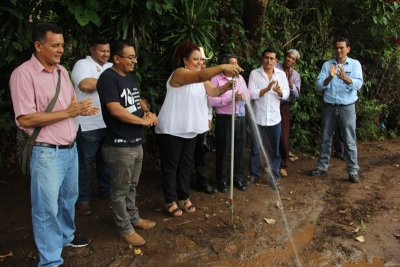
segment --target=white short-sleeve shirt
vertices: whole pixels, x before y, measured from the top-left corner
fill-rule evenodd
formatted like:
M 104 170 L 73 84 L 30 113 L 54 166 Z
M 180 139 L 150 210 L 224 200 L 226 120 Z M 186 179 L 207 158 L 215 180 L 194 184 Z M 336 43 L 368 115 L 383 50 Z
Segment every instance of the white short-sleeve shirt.
M 84 92 L 80 90 L 78 86 L 81 81 L 86 78 L 93 78 L 98 79 L 101 73 L 105 70 L 111 67 L 114 64 L 107 62 L 102 66 L 93 60 L 91 56 L 88 56 L 84 59 L 78 60 L 75 64 L 71 73 L 71 78 L 72 78 L 77 96 L 77 100 L 80 101 L 92 96 L 93 105 L 97 107 L 101 108 L 99 96 L 97 90 L 89 92 Z M 106 126 L 103 120 L 102 113 L 100 110 L 96 115 L 90 116 L 76 116 L 76 122 L 79 129 L 79 123 L 82 131 L 87 131 L 99 129 L 106 128 Z

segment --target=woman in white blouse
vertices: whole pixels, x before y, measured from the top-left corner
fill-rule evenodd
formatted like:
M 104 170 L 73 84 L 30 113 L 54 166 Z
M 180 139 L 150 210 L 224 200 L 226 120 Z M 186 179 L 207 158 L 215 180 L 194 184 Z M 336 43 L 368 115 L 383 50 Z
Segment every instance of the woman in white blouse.
M 208 122 L 207 95 L 212 96 L 218 96 L 231 89 L 231 81 L 219 87 L 213 86 L 208 80 L 222 71 L 230 72 L 237 76 L 243 69 L 237 65 L 225 64 L 209 68 L 201 69 L 202 65 L 200 49 L 197 45 L 191 42 L 183 42 L 178 47 L 176 52 L 177 58 L 182 67 L 175 70 L 166 83 L 167 93 L 162 107 L 158 116 L 158 123 L 155 129 L 158 139 L 162 174 L 164 199 L 167 210 L 173 216 L 181 216 L 184 209 L 187 212 L 195 212 L 196 209 L 190 200 L 189 183 L 191 164 L 196 143 L 196 138 L 197 134 L 203 133 L 208 130 Z

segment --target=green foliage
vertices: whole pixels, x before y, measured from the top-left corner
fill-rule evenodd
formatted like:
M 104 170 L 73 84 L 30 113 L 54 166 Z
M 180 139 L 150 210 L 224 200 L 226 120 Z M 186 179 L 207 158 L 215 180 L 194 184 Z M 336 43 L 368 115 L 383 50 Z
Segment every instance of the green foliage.
M 14 122 L 12 109 L 9 97 L 7 97 L 6 90 L 0 88 L 0 147 L 0 164 L 7 161 L 7 155 L 9 155 L 14 146 L 11 146 L 15 139 L 14 134 L 16 132 L 16 127 Z
M 208 0 L 200 1 L 191 0 L 189 1 L 185 0 L 177 1 L 177 2 L 175 7 L 171 13 L 167 23 L 169 28 L 163 35 L 164 36 L 161 42 L 165 42 L 166 47 L 171 48 L 165 51 L 165 55 L 164 62 L 169 62 L 171 58 L 175 58 L 175 50 L 179 43 L 186 41 L 190 41 L 200 46 L 204 47 L 205 51 L 213 51 L 211 43 L 215 41 L 215 33 L 214 28 L 218 26 L 219 22 L 213 19 L 213 17 L 217 11 L 217 5 L 215 1 Z
M 400 49 L 390 41 L 400 37 L 399 3 L 379 0 L 269 0 L 263 25 L 257 24 L 261 36 L 256 40 L 247 40 L 252 36 L 243 25 L 244 8 L 249 1 L 261 3 L 257 0 L 206 0 L 202 1 L 188 0 L 122 0 L 104 1 L 56 0 L 40 1 L 4 0 L 0 7 L 0 37 L 2 41 L 0 48 L 0 88 L 4 89 L 0 96 L 0 128 L 8 137 L 13 135 L 11 114 L 8 80 L 12 70 L 31 56 L 32 48 L 30 37 L 32 27 L 38 23 L 52 21 L 64 29 L 65 49 L 62 64 L 70 71 L 75 62 L 88 54 L 90 42 L 95 35 L 102 34 L 112 40 L 123 38 L 133 42 L 140 58 L 134 74 L 140 83 L 141 94 L 149 103 L 153 112 L 158 112 L 165 97 L 165 84 L 170 74 L 175 68 L 174 53 L 179 42 L 189 40 L 204 47 L 207 54 L 213 57 L 207 65 L 217 64 L 219 55 L 232 52 L 239 56 L 239 63 L 245 70 L 243 76 L 247 78 L 251 70 L 259 67 L 261 52 L 267 47 L 274 47 L 282 56 L 287 49 L 296 48 L 302 57 L 295 67 L 302 77 L 301 96 L 291 104 L 292 121 L 291 142 L 292 149 L 300 149 L 314 152 L 318 150 L 320 127 L 322 93 L 316 89 L 315 79 L 323 62 L 333 57 L 332 42 L 339 35 L 351 38 L 351 57 L 360 60 L 363 67 L 365 80 L 357 105 L 357 132 L 359 140 L 369 140 L 397 136 L 400 131 L 400 116 L 398 112 L 400 105 Z M 383 121 L 387 129 L 383 133 L 379 126 Z
M 318 73 L 318 68 L 314 65 L 312 70 L 306 67 L 307 63 L 303 61 L 299 61 L 297 67 L 299 69 L 304 69 L 300 72 L 302 81 L 300 97 L 292 101 L 290 109 L 291 111 L 291 137 L 290 139 L 291 147 L 298 150 L 304 150 L 313 152 L 317 152 L 319 148 L 320 134 L 320 122 L 322 114 L 323 93 L 317 90 L 315 83 Z
M 378 140 L 383 138 L 383 133 L 380 127 L 382 115 L 383 110 L 388 107 L 384 104 L 380 104 L 376 99 L 370 100 L 366 99 L 361 93 L 356 105 L 357 121 L 357 139 L 361 141 L 369 141 Z

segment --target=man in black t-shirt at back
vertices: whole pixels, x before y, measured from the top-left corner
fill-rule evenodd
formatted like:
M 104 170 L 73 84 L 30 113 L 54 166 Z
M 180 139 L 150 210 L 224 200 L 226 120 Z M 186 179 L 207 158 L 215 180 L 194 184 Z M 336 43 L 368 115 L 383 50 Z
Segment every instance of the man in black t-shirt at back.
M 156 115 L 150 112 L 146 104 L 140 97 L 136 81 L 131 73 L 134 69 L 137 62 L 137 56 L 134 48 L 132 44 L 124 40 L 119 40 L 111 46 L 111 58 L 113 62 L 113 67 L 108 69 L 101 74 L 97 83 L 97 88 L 100 98 L 104 122 L 105 122 L 107 135 L 102 149 L 103 157 L 110 166 L 111 170 L 111 184 L 110 199 L 113 210 L 115 223 L 122 238 L 129 244 L 140 246 L 146 243 L 144 239 L 135 232 L 135 228 L 148 229 L 153 228 L 156 224 L 155 222 L 141 219 L 137 208 L 135 204 L 136 194 L 136 189 L 141 171 L 143 156 L 142 144 L 145 142 L 144 131 L 144 126 L 151 126 L 157 124 L 158 121 Z

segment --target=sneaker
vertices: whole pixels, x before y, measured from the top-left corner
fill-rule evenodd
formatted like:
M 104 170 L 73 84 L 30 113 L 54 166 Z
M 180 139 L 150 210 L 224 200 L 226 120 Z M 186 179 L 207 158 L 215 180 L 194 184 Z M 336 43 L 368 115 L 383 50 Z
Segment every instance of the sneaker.
M 73 240 L 68 244 L 65 246 L 76 247 L 83 247 L 87 246 L 90 242 L 90 239 L 89 239 L 82 237 L 75 236 Z
M 318 176 L 327 174 L 327 171 L 323 171 L 319 169 L 315 169 L 309 172 L 310 177 L 311 176 Z
M 148 220 L 145 220 L 141 219 L 138 223 L 133 226 L 136 228 L 145 229 L 149 229 L 155 227 L 156 225 L 156 223 L 152 221 Z
M 360 181 L 359 175 L 357 173 L 355 174 L 350 174 L 349 177 L 350 182 L 355 183 L 359 183 Z
M 283 177 L 287 177 L 288 175 L 287 171 L 285 170 L 287 169 L 281 168 L 280 171 L 281 176 Z
M 92 210 L 89 204 L 87 203 L 81 203 L 77 204 L 76 208 L 78 212 L 84 215 L 88 215 L 92 214 Z
M 120 234 L 121 238 L 127 243 L 131 245 L 137 246 L 141 246 L 145 244 L 146 242 L 143 238 L 134 231 L 131 232 L 127 234 Z

